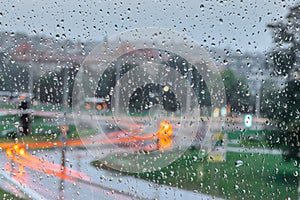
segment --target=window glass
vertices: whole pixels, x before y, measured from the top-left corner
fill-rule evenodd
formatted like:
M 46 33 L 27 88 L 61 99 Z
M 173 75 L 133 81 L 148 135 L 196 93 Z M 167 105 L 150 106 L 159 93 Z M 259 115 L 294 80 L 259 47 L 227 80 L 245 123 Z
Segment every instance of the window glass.
M 295 1 L 265 1 L 221 0 L 191 1 L 167 0 L 115 1 L 109 0 L 87 1 L 82 0 L 44 1 L 26 0 L 13 1 L 0 1 L 0 150 L 1 163 L 0 196 L 4 199 L 222 199 L 298 199 L 300 195 L 299 163 L 300 159 L 300 69 L 300 41 L 299 37 L 300 3 Z

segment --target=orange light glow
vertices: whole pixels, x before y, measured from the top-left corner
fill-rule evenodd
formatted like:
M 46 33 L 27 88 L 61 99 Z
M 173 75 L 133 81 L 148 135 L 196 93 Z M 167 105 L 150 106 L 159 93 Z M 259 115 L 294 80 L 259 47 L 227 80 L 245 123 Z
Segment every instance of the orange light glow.
M 23 148 L 20 148 L 19 153 L 21 156 L 24 156 L 26 152 L 27 151 Z
M 143 125 L 134 123 L 123 123 L 124 126 L 129 128 L 124 131 L 117 131 L 107 135 L 107 139 L 100 138 L 98 141 L 90 140 L 85 140 L 84 142 L 80 140 L 68 140 L 65 145 L 63 142 L 48 143 L 50 142 L 27 143 L 26 148 L 47 148 L 55 146 L 60 147 L 64 145 L 71 146 L 79 146 L 93 144 L 96 142 L 100 144 L 111 143 L 132 143 L 137 141 L 141 141 L 152 140 L 153 142 L 157 141 L 159 142 L 143 147 L 149 150 L 159 149 L 160 150 L 168 150 L 172 148 L 173 137 L 173 131 L 171 123 L 167 121 L 161 121 L 159 125 L 160 126 L 158 132 L 154 133 L 141 134 L 143 131 Z M 25 167 L 38 171 L 59 177 L 73 182 L 77 179 L 82 179 L 88 181 L 91 179 L 83 173 L 79 171 L 73 170 L 66 167 L 64 170 L 61 170 L 61 165 L 46 161 L 34 156 L 27 153 L 25 148 L 24 149 L 25 144 L 14 144 L 5 144 L 7 157 L 19 165 L 19 173 L 23 175 L 25 171 Z M 1 149 L 5 146 L 0 145 Z M 138 146 L 134 148 L 142 148 Z
M 25 99 L 26 97 L 26 95 L 24 94 L 20 94 L 19 97 L 19 99 Z
M 101 110 L 102 109 L 102 105 L 98 104 L 96 108 L 97 110 Z
M 167 121 L 161 121 L 160 124 L 160 128 L 156 135 L 158 140 L 158 145 L 157 143 L 158 149 L 159 150 L 170 150 L 172 147 L 173 138 L 172 140 L 173 132 L 172 125 Z
M 9 148 L 6 150 L 8 158 L 12 160 L 19 165 L 19 167 L 18 171 L 20 175 L 24 174 L 25 170 L 24 168 L 25 166 L 34 170 L 39 171 L 65 179 L 74 182 L 76 178 L 78 179 L 82 179 L 88 181 L 91 179 L 84 174 L 84 173 L 70 169 L 66 168 L 62 171 L 61 166 L 44 160 L 41 160 L 38 158 L 29 154 L 27 154 L 24 148 L 19 148 L 19 145 L 14 145 L 13 148 Z M 14 154 L 18 155 L 18 157 L 15 157 Z
M 12 157 L 13 155 L 12 151 L 9 147 L 7 150 L 6 148 L 6 154 L 8 158 Z
M 103 108 L 107 108 L 107 106 L 108 108 L 107 103 L 104 103 L 102 104 Z
M 19 149 L 19 145 L 17 144 L 16 143 L 13 147 L 13 148 L 15 151 Z
M 85 108 L 89 110 L 90 108 L 91 110 L 91 105 L 88 103 L 86 103 L 85 106 Z

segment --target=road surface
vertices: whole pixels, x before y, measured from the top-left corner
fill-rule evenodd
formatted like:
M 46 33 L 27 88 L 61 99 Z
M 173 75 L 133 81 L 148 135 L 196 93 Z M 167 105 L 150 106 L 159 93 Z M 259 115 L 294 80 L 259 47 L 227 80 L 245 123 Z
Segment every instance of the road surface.
M 37 197 L 37 194 L 44 199 L 126 199 L 217 199 L 211 196 L 194 192 L 179 189 L 174 187 L 162 186 L 129 176 L 125 176 L 118 173 L 96 168 L 90 164 L 95 158 L 86 149 L 80 148 L 67 148 L 66 157 L 67 157 L 66 168 L 83 173 L 86 176 L 82 179 L 70 180 L 47 174 L 40 171 L 25 167 L 25 172 L 21 174 L 11 169 L 6 169 L 4 173 L 10 174 L 11 178 L 22 184 L 22 185 L 30 188 Z M 47 164 L 48 162 L 57 164 L 61 162 L 61 148 L 54 148 L 56 149 L 29 150 L 28 153 L 35 156 Z M 0 158 L 7 167 L 10 163 L 4 153 L 1 153 Z M 108 151 L 107 154 L 112 152 Z
M 2 169 L 3 176 L 10 182 L 9 187 L 14 187 L 17 193 L 23 192 L 35 199 L 135 199 L 216 199 L 215 197 L 194 192 L 179 189 L 174 187 L 162 186 L 129 176 L 125 176 L 118 173 L 95 168 L 90 163 L 96 158 L 114 153 L 113 149 L 103 147 L 101 156 L 98 150 L 94 152 L 90 147 L 88 152 L 84 145 L 91 145 L 96 141 L 106 141 L 101 137 L 94 137 L 90 140 L 75 140 L 67 142 L 66 152 L 63 154 L 64 142 L 50 143 L 46 142 L 32 143 L 23 146 L 28 149 L 26 153 L 22 152 L 18 146 L 18 150 L 11 148 L 12 144 L 1 144 L 2 151 L 0 155 L 3 164 Z M 122 124 L 122 126 L 127 126 L 128 132 L 120 131 L 112 132 L 106 139 L 111 140 L 115 143 L 121 143 L 128 142 L 128 139 L 124 139 L 125 135 L 132 134 L 137 134 L 143 131 L 144 127 L 131 127 L 131 125 Z M 71 114 L 64 115 L 60 112 L 48 112 L 30 111 L 32 114 L 46 117 L 65 118 L 72 120 Z M 241 119 L 226 118 L 224 119 L 225 126 L 229 129 L 239 129 L 242 123 Z M 1 110 L 0 115 L 14 115 L 18 114 L 19 110 Z M 211 127 L 218 126 L 219 121 L 208 119 Z M 97 120 L 104 121 L 111 120 L 111 117 L 99 116 Z M 257 128 L 264 127 L 264 120 L 256 122 Z M 66 156 L 65 165 L 62 171 L 62 155 Z M 84 116 L 83 124 L 90 121 L 89 116 Z M 135 141 L 139 137 L 144 140 L 143 136 L 134 136 L 132 141 Z M 156 139 L 148 133 L 150 140 Z M 4 149 L 12 149 L 11 152 L 5 152 Z M 22 187 L 16 185 L 17 181 Z M 44 146 L 50 148 L 45 150 Z M 176 118 L 172 121 L 179 121 Z M 11 157 L 6 155 L 12 155 Z M 24 188 L 27 188 L 25 192 Z

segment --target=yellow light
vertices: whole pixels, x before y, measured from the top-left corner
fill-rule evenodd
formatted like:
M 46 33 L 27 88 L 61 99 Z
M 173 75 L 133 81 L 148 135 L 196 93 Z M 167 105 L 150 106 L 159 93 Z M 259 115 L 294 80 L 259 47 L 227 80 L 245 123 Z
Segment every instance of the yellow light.
M 163 90 L 165 91 L 163 92 L 168 92 L 169 91 L 169 87 L 168 86 L 164 86 Z
M 20 148 L 19 153 L 21 156 L 24 156 L 26 151 L 24 148 Z
M 7 158 L 8 157 L 12 157 L 12 152 L 11 148 L 10 148 L 6 149 Z
M 16 152 L 19 148 L 19 145 L 17 144 L 16 143 L 13 147 L 13 148 Z
M 158 150 L 170 150 L 172 147 L 173 138 L 172 140 L 173 130 L 171 124 L 167 121 L 161 121 L 160 124 L 160 128 L 157 133 L 158 145 Z

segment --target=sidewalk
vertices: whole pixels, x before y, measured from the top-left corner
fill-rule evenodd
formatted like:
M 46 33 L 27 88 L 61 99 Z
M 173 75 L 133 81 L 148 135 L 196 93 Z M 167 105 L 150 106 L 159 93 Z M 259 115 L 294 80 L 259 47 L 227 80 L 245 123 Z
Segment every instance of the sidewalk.
M 284 154 L 283 153 L 281 150 L 275 149 L 266 149 L 254 148 L 250 148 L 234 147 L 228 147 L 226 148 L 227 152 L 246 153 L 250 153 L 263 154 L 280 155 Z

